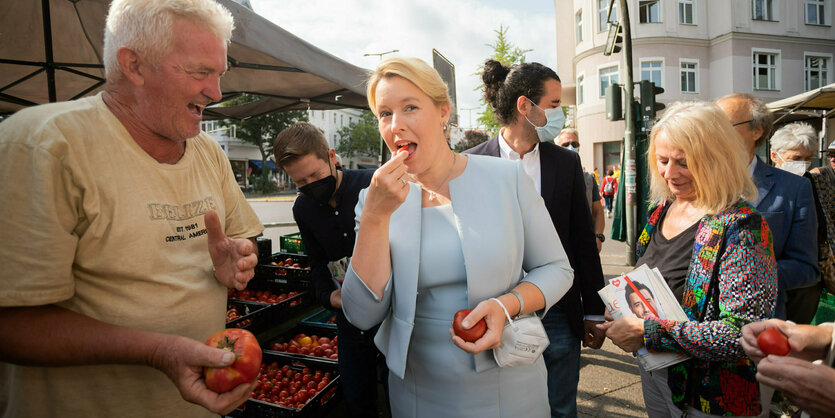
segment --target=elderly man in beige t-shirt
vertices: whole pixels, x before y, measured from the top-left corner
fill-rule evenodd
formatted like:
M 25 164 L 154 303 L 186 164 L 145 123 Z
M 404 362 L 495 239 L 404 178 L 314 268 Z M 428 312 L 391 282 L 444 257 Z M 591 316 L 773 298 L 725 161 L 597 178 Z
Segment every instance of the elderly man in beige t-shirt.
M 6 180 L 0 192 L 0 266 L 0 333 L 5 338 L 0 348 L 0 415 L 7 417 L 132 417 L 208 417 L 227 413 L 248 398 L 255 381 L 221 394 L 208 390 L 202 376 L 203 367 L 224 367 L 235 361 L 233 353 L 204 345 L 208 336 L 224 328 L 227 288 L 243 289 L 255 272 L 255 244 L 250 240 L 264 229 L 240 192 L 229 162 L 217 142 L 199 130 L 204 106 L 220 100 L 219 78 L 226 70 L 226 49 L 233 27 L 231 14 L 212 0 L 115 0 L 109 9 L 103 54 L 107 81 L 105 91 L 94 97 L 24 109 L 0 124 L 0 177 Z

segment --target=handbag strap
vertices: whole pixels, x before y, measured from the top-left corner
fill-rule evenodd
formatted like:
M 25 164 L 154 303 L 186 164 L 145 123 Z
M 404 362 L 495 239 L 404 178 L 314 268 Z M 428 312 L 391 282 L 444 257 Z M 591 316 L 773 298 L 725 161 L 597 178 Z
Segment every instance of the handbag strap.
M 497 302 L 504 312 L 508 320 L 510 325 L 513 326 L 513 320 L 512 320 L 510 315 L 505 306 L 499 299 L 495 298 L 491 298 L 488 300 L 492 300 L 496 302 Z

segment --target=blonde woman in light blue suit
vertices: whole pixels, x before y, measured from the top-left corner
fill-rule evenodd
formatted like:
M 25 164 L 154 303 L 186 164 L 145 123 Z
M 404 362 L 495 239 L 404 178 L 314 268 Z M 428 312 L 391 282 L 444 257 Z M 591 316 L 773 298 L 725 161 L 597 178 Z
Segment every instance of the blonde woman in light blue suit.
M 375 339 L 389 366 L 390 406 L 394 417 L 545 417 L 549 415 L 545 366 L 541 357 L 531 364 L 507 368 L 498 367 L 490 350 L 498 346 L 506 318 L 499 303 L 489 298 L 498 298 L 512 315 L 533 312 L 542 315 L 568 291 L 574 275 L 543 201 L 519 163 L 490 157 L 454 154 L 446 143 L 445 132 L 451 107 L 446 87 L 437 72 L 421 60 L 410 58 L 391 58 L 383 61 L 368 82 L 369 106 L 378 118 L 380 134 L 395 156 L 375 173 L 370 186 L 361 193 L 356 212 L 358 231 L 352 261 L 342 289 L 343 308 L 349 321 L 363 330 L 382 323 Z M 449 329 L 455 311 L 466 308 L 474 309 L 464 320 L 465 328 L 484 318 L 488 331 L 476 342 L 465 342 Z

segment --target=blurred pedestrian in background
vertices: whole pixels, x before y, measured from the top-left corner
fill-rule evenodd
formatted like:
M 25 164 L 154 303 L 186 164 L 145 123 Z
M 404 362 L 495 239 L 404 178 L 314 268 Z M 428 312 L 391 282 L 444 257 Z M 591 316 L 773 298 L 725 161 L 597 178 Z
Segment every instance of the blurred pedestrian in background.
M 585 171 L 583 173 L 585 184 L 585 193 L 591 212 L 593 229 L 595 234 L 598 252 L 602 250 L 602 244 L 605 240 L 603 233 L 605 226 L 605 217 L 601 203 L 601 196 L 598 191 L 599 187 L 594 174 Z M 555 144 L 578 153 L 580 148 L 579 133 L 575 128 L 564 128 L 555 140 Z

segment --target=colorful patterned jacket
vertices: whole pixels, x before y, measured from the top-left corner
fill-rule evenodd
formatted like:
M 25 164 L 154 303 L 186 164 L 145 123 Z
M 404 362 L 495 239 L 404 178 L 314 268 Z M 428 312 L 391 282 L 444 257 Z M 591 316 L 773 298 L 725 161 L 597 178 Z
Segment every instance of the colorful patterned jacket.
M 683 352 L 691 356 L 690 360 L 668 368 L 668 384 L 671 389 L 674 403 L 683 410 L 690 406 L 707 414 L 731 416 L 752 416 L 760 414 L 761 409 L 755 365 L 746 357 L 738 342 L 741 327 L 745 324 L 773 317 L 777 294 L 777 268 L 770 231 L 764 218 L 745 202 L 740 202 L 716 215 L 708 215 L 701 219 L 696 235 L 694 247 L 681 304 L 690 321 L 680 322 L 650 318 L 644 322 L 645 343 L 648 350 L 655 352 Z M 650 207 L 648 221 L 637 245 L 636 252 L 639 257 L 643 254 L 668 203 Z M 718 292 L 708 290 L 723 240 L 724 248 L 718 268 Z

